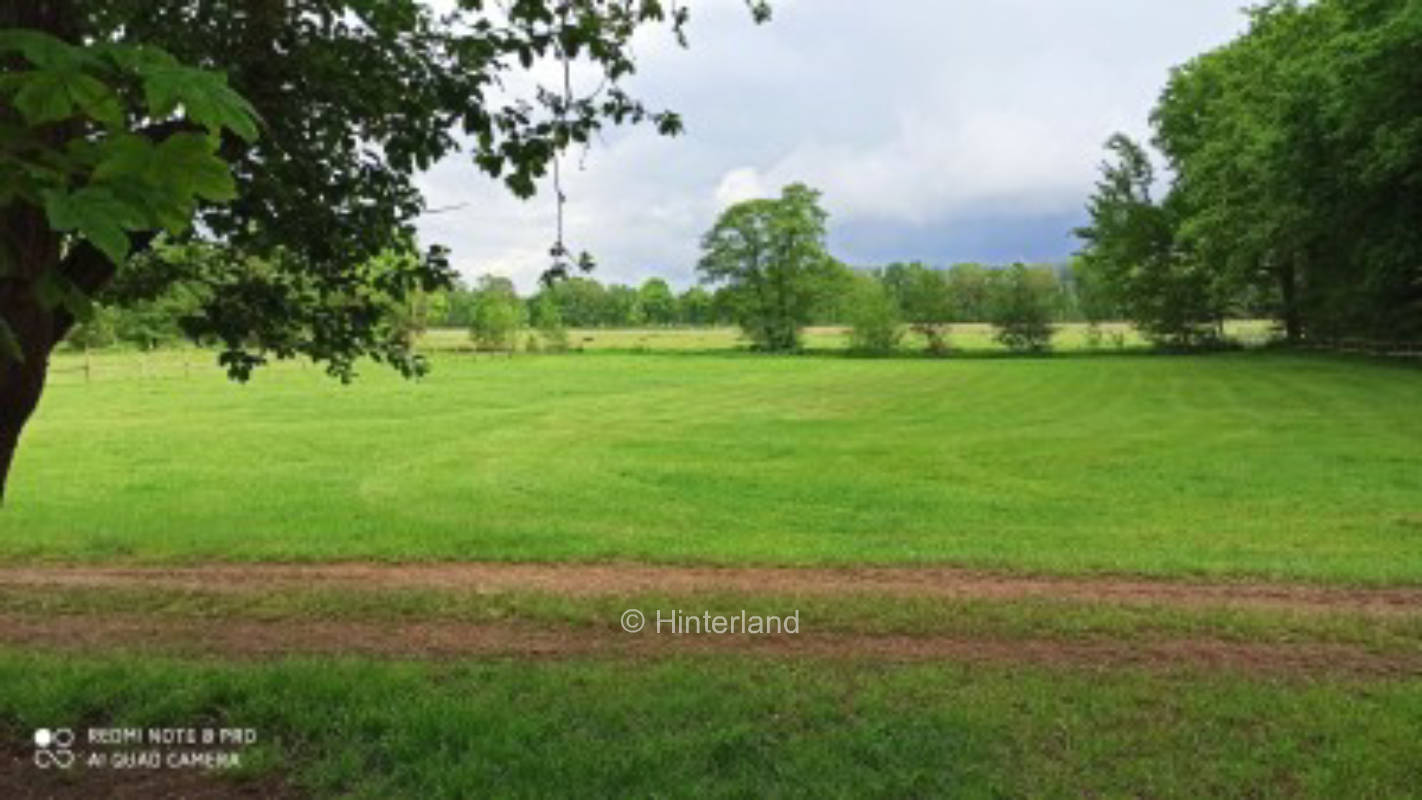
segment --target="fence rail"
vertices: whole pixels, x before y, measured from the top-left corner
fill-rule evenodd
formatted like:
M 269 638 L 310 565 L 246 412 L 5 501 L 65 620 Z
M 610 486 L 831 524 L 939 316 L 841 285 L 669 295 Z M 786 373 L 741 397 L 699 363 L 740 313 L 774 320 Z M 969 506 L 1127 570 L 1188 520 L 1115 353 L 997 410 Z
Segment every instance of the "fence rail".
M 197 349 L 189 350 L 172 349 L 147 352 L 124 350 L 100 350 L 89 353 L 61 351 L 52 358 L 47 373 L 50 385 L 67 385 L 132 380 L 178 380 L 225 375 L 225 369 L 218 365 L 215 352 Z M 311 369 L 308 360 L 282 362 L 274 361 L 263 370 L 264 375 Z

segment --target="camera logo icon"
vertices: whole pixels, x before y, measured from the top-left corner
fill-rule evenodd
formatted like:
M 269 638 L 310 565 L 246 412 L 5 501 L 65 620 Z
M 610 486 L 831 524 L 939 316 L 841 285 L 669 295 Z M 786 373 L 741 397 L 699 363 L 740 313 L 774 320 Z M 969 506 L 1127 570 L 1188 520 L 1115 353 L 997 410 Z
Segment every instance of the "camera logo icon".
M 71 749 L 75 739 L 73 731 L 69 729 L 56 729 L 40 728 L 35 731 L 33 739 L 35 745 L 34 762 L 39 769 L 68 769 L 74 764 L 75 756 Z

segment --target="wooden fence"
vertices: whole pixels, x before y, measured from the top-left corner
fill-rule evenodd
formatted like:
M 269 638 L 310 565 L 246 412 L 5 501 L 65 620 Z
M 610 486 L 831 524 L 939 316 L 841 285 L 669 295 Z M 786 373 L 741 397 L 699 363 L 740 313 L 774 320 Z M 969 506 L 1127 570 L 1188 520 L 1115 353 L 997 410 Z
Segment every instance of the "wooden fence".
M 122 350 L 102 350 L 91 352 L 59 351 L 52 357 L 48 372 L 48 382 L 52 385 L 68 385 L 131 380 L 176 380 L 225 375 L 225 369 L 218 365 L 214 351 L 198 349 L 166 349 L 149 352 Z M 305 371 L 311 368 L 309 360 L 274 361 L 263 368 L 263 375 Z

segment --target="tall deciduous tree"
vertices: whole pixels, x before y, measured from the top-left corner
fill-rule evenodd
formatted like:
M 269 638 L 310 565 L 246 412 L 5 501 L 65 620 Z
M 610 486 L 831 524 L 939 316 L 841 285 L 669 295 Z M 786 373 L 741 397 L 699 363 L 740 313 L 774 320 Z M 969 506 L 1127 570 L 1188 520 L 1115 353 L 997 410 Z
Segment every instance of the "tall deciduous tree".
M 1177 245 L 1178 210 L 1173 202 L 1158 203 L 1151 197 L 1155 174 L 1145 149 L 1129 138 L 1119 134 L 1111 138 L 1107 146 L 1117 159 L 1102 164 L 1102 178 L 1088 204 L 1091 223 L 1075 232 L 1087 243 L 1080 257 L 1080 267 L 1096 285 L 1111 294 L 1148 338 L 1167 344 L 1186 347 L 1216 336 L 1224 315 L 1209 268 Z
M 649 122 L 668 135 L 682 128 L 677 114 L 647 108 L 620 85 L 635 68 L 629 43 L 642 26 L 664 22 L 683 43 L 688 7 L 659 0 L 460 0 L 445 14 L 418 0 L 0 0 L 0 295 L 0 488 L 22 429 L 39 400 L 49 353 L 83 312 L 87 299 L 129 269 L 154 268 L 153 282 L 184 280 L 204 285 L 204 306 L 186 322 L 188 335 L 220 344 L 222 364 L 239 380 L 271 357 L 309 356 L 348 379 L 358 358 L 369 355 L 413 374 L 425 368 L 418 356 L 381 331 L 389 298 L 449 286 L 453 276 L 438 248 L 399 272 L 370 270 L 370 258 L 409 240 L 424 204 L 413 180 L 417 172 L 465 146 L 475 165 L 521 196 L 531 195 L 562 149 L 587 143 L 606 124 Z M 192 275 L 152 260 L 140 266 L 125 257 L 149 246 L 157 232 L 191 231 L 194 220 L 204 236 L 220 240 L 231 257 L 205 260 Z M 543 58 L 560 59 L 604 78 L 592 94 L 574 95 L 563 80 L 524 99 L 502 97 L 502 76 L 528 71 Z M 558 236 L 552 273 L 566 274 L 573 260 Z M 764 0 L 747 0 L 757 20 L 770 15 Z
M 1196 58 L 1174 72 L 1152 116 L 1156 144 L 1171 168 L 1170 191 L 1157 207 L 1134 188 L 1144 155 L 1112 142 L 1121 162 L 1110 166 L 1092 204 L 1092 225 L 1084 230 L 1086 267 L 1104 273 L 1133 319 L 1173 340 L 1187 342 L 1211 331 L 1208 319 L 1241 309 L 1262 309 L 1275 316 L 1289 341 L 1352 335 L 1386 341 L 1422 337 L 1422 109 L 1422 6 L 1413 0 L 1273 0 L 1250 10 L 1250 29 L 1233 42 Z
M 697 268 L 704 282 L 725 285 L 738 324 L 759 350 L 788 351 L 799 349 L 801 329 L 808 323 L 818 294 L 820 279 L 832 269 L 832 262 L 824 243 L 828 215 L 818 204 L 820 193 L 800 183 L 785 187 L 779 198 L 744 201 L 725 210 L 702 242 L 703 255 Z
M 983 322 L 988 320 L 990 315 L 989 304 L 990 299 L 991 279 L 989 271 L 979 263 L 962 263 L 951 266 L 947 275 L 949 293 L 951 297 L 954 316 L 958 322 Z
M 604 304 L 602 316 L 602 324 L 611 327 L 625 327 L 641 324 L 644 320 L 638 291 L 633 287 L 621 284 L 608 285 L 604 298 Z
M 677 320 L 677 303 L 676 298 L 667 282 L 661 278 L 648 278 L 639 289 L 639 304 L 646 322 L 657 325 L 669 325 Z
M 594 327 L 604 324 L 607 301 L 607 292 L 602 285 L 592 278 L 579 276 L 556 282 L 543 290 L 543 294 L 548 295 L 557 306 L 564 323 L 576 327 Z

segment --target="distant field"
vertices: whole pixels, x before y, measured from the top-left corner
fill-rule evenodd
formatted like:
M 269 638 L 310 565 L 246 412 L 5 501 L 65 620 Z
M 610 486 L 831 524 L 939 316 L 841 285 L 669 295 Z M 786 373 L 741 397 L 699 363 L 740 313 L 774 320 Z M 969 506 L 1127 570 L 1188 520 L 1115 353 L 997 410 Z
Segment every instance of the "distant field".
M 830 355 L 773 358 L 742 354 L 582 354 L 508 357 L 436 352 L 431 377 L 408 383 L 373 365 L 349 388 L 293 364 L 262 373 L 248 386 L 231 385 L 211 368 L 171 352 L 144 360 L 133 354 L 97 356 L 94 382 L 84 383 L 76 354 L 58 357 L 56 378 L 21 448 L 0 533 L 0 558 L 10 561 L 399 560 L 639 560 L 656 562 L 789 564 L 938 563 L 1048 571 L 1271 576 L 1338 581 L 1422 581 L 1422 370 L 1361 360 L 1267 353 L 1183 357 L 1116 355 L 1015 359 L 854 359 Z M 653 333 L 595 332 L 593 342 L 634 341 Z
M 214 354 L 190 347 L 178 347 L 145 353 L 119 347 L 82 354 L 72 350 L 61 350 L 56 356 L 49 375 L 51 386 L 114 379 L 153 378 L 184 378 L 216 371 Z M 569 329 L 569 347 L 582 353 L 661 353 L 728 354 L 749 349 L 749 343 L 735 327 L 703 328 Z M 1053 342 L 1055 351 L 1063 354 L 1138 352 L 1148 350 L 1147 342 L 1127 323 L 1106 323 L 1099 326 L 1101 337 L 1094 345 L 1087 338 L 1087 326 L 1079 323 L 1060 324 Z M 1007 352 L 994 338 L 992 326 L 984 324 L 953 325 L 949 336 L 950 356 L 990 356 Z M 443 328 L 429 331 L 422 338 L 419 349 L 430 355 L 473 352 L 473 344 L 467 330 Z M 845 350 L 848 343 L 847 329 L 839 327 L 811 327 L 803 334 L 806 348 L 819 354 Z M 1232 338 L 1246 345 L 1259 345 L 1269 340 L 1273 325 L 1266 321 L 1237 321 L 1226 324 Z M 906 357 L 923 354 L 924 342 L 917 334 L 906 332 L 898 355 Z M 275 362 L 263 372 L 312 371 L 308 362 Z M 531 331 L 525 331 L 518 339 L 516 351 L 525 352 Z
M 723 350 L 748 347 L 749 343 L 735 327 L 709 328 L 575 329 L 570 331 L 570 346 L 587 350 L 687 350 L 696 351 Z M 1140 349 L 1147 343 L 1129 324 L 1107 323 L 1099 326 L 1103 338 L 1094 348 L 1087 340 L 1087 325 L 1079 323 L 1060 324 L 1052 345 L 1057 349 L 1067 351 L 1092 350 Z M 950 348 L 963 353 L 1001 352 L 1005 349 L 994 339 L 994 329 L 988 324 L 969 323 L 952 326 L 948 338 Z M 848 340 L 847 328 L 825 326 L 808 328 L 804 336 L 805 347 L 814 350 L 840 350 L 846 347 Z M 1266 321 L 1237 321 L 1227 324 L 1228 333 L 1245 344 L 1257 344 L 1267 340 L 1272 324 Z M 426 335 L 426 347 L 438 350 L 469 347 L 469 334 L 463 330 L 441 329 Z M 906 351 L 922 350 L 925 343 L 921 336 L 908 331 L 901 347 Z

